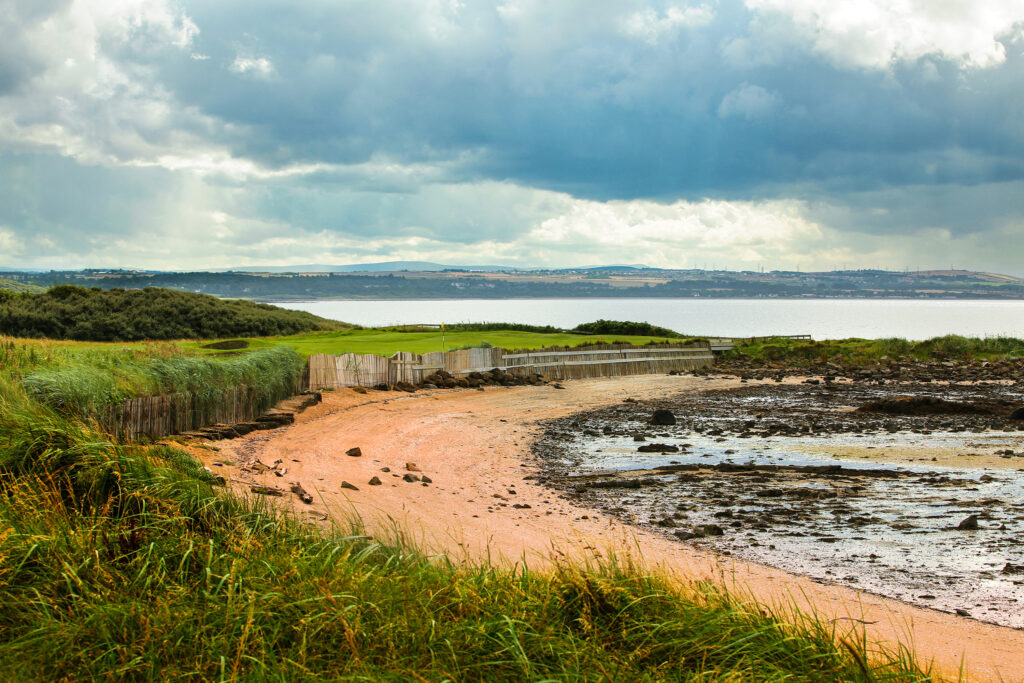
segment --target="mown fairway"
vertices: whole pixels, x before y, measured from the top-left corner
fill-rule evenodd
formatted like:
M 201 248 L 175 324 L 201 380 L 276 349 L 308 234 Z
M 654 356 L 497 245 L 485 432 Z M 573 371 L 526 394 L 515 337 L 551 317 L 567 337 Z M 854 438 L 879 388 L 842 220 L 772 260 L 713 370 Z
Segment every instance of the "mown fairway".
M 636 344 L 678 342 L 684 340 L 662 337 L 615 335 L 582 335 L 562 333 L 551 334 L 502 330 L 496 331 L 446 332 L 443 338 L 440 331 L 416 332 L 403 332 L 390 329 L 359 329 L 275 337 L 245 338 L 253 349 L 284 345 L 291 347 L 304 356 L 315 354 L 370 353 L 389 356 L 398 351 L 422 353 L 480 346 L 485 343 L 507 349 L 532 349 L 550 346 L 574 346 L 597 343 L 624 342 Z M 187 348 L 199 349 L 208 342 L 188 342 L 181 344 Z M 223 351 L 204 350 L 203 353 L 223 353 Z

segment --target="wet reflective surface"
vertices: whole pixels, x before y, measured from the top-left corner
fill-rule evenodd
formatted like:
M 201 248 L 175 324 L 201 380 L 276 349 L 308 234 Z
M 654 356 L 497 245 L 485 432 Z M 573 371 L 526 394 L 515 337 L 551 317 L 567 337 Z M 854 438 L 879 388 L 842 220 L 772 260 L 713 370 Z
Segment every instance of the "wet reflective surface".
M 789 387 L 764 385 L 738 391 L 628 404 L 552 423 L 537 448 L 549 483 L 583 503 L 691 543 L 827 581 L 848 585 L 905 601 L 1018 628 L 1024 625 L 1024 433 L 998 411 L 1020 399 L 1018 387 Z M 859 413 L 850 409 L 874 398 L 915 393 L 952 395 L 974 405 L 994 406 L 991 414 L 895 416 Z M 680 417 L 675 425 L 650 426 L 652 409 L 665 407 Z

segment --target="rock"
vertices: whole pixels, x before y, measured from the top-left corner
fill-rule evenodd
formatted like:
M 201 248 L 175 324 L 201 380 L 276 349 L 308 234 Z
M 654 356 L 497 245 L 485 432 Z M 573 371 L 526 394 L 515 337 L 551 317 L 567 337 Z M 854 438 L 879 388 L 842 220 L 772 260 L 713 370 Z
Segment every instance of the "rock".
M 1024 421 L 1024 407 L 1020 407 L 1009 414 L 1009 419 L 1016 420 L 1020 420 Z
M 284 491 L 275 487 L 262 486 L 258 485 L 254 485 L 250 487 L 252 492 L 263 495 L 276 496 L 283 496 Z
M 646 441 L 646 438 L 644 434 L 640 433 L 635 433 L 632 437 L 634 442 L 642 442 Z
M 408 473 L 403 476 L 403 480 L 410 483 L 420 481 L 420 477 L 413 474 Z
M 367 394 L 368 390 L 364 387 L 360 386 L 355 386 L 351 387 L 352 391 L 359 394 Z
M 959 523 L 957 527 L 958 530 L 979 530 L 978 515 L 971 515 Z
M 512 506 L 515 509 L 532 509 L 532 506 L 528 504 L 521 503 L 517 503 Z
M 693 532 L 696 537 L 703 537 L 720 536 L 724 535 L 723 529 L 719 526 L 715 524 L 705 524 L 703 525 L 697 525 L 692 528 Z
M 376 476 L 374 476 L 369 480 L 368 484 L 372 486 L 377 486 L 382 485 L 382 481 Z
M 1006 563 L 1000 573 L 1007 574 L 1024 574 L 1024 565 L 1015 565 L 1010 563 Z
M 343 480 L 341 483 L 341 488 L 350 490 L 359 491 L 358 487 L 348 482 Z
M 686 531 L 677 531 L 673 533 L 677 538 L 684 541 L 693 539 L 697 536 L 694 533 Z
M 408 461 L 405 465 L 405 469 L 410 472 L 418 472 L 422 471 L 416 464 Z
M 399 382 L 395 385 L 395 389 L 401 391 L 412 393 L 417 390 L 415 386 L 407 382 Z
M 432 483 L 432 479 L 425 475 L 422 475 L 420 478 L 421 481 L 425 483 Z
M 351 457 L 362 457 L 362 452 L 360 447 L 354 447 L 347 450 L 345 454 Z
M 657 409 L 652 415 L 650 422 L 653 425 L 662 425 L 664 426 L 676 424 L 676 419 L 674 415 L 671 411 L 664 409 Z
M 381 468 L 381 471 L 387 473 L 391 472 L 391 469 L 388 467 L 386 466 Z
M 439 388 L 437 385 L 430 383 L 426 383 L 422 385 L 422 388 L 426 390 L 435 390 Z
M 565 387 L 559 383 L 557 382 L 556 382 L 549 385 L 555 389 L 565 389 Z
M 300 483 L 295 482 L 290 485 L 290 490 L 306 504 L 311 504 L 313 501 L 313 497 L 304 489 Z
M 676 445 L 657 443 L 652 444 L 646 444 L 637 448 L 637 452 L 675 453 L 680 451 Z

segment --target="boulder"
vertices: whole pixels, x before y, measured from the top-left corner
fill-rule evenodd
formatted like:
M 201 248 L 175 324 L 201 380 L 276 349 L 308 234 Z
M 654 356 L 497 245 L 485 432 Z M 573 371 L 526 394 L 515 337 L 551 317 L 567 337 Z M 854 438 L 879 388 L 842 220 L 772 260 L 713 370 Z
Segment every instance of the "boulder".
M 636 452 L 652 453 L 674 453 L 679 452 L 678 446 L 668 444 L 654 443 L 652 444 L 646 444 L 638 447 Z
M 676 424 L 676 419 L 674 415 L 671 411 L 664 409 L 659 409 L 654 411 L 649 424 L 667 426 Z
M 970 515 L 959 523 L 957 527 L 958 530 L 979 530 L 978 515 Z

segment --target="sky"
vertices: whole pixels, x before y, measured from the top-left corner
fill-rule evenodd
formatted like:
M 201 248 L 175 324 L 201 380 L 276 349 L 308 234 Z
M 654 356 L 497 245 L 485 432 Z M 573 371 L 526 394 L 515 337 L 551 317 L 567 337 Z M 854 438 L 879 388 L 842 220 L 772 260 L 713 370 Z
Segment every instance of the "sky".
M 1024 276 L 1024 0 L 613 0 L 230 0 L 186 2 L 173 0 L 0 0 L 0 266 L 23 268 L 111 267 L 196 270 L 248 266 L 423 260 L 450 264 L 564 267 L 627 263 L 656 267 L 741 269 L 964 268 Z

